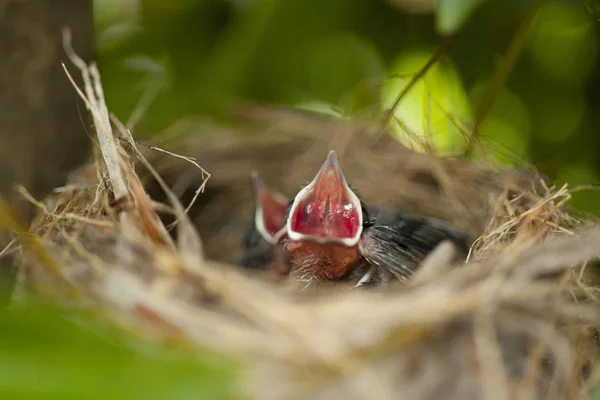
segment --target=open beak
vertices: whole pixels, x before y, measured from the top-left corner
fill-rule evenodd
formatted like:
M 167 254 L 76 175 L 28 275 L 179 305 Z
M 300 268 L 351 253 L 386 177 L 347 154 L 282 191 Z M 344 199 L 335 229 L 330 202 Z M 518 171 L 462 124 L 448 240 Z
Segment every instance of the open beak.
M 268 187 L 261 179 L 256 172 L 252 172 L 253 187 L 255 202 L 255 227 L 262 237 L 269 243 L 274 244 L 278 242 L 285 233 L 286 227 L 287 211 L 288 199 L 282 194 Z
M 361 203 L 357 196 L 349 187 L 344 176 L 335 151 L 331 151 L 312 182 L 298 193 L 295 198 L 287 222 L 287 232 L 290 239 L 297 241 L 312 241 L 320 243 L 336 243 L 348 246 L 355 246 L 359 241 L 363 227 Z

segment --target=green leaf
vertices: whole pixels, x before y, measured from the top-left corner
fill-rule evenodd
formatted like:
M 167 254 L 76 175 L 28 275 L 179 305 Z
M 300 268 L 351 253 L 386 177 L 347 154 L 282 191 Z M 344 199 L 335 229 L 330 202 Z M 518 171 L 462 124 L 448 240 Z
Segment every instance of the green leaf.
M 130 399 L 134 398 L 155 399 L 182 399 L 199 398 L 216 399 L 227 398 L 232 374 L 230 368 L 220 361 L 205 357 L 200 358 L 177 350 L 141 342 L 126 343 L 124 335 L 118 333 L 104 324 L 92 321 L 67 319 L 55 309 L 39 306 L 23 308 L 0 309 L 0 399 Z
M 358 36 L 347 34 L 336 34 L 325 38 L 317 44 L 307 60 L 309 85 L 311 94 L 317 99 L 334 104 L 343 109 L 345 114 L 353 114 L 359 110 L 376 106 L 379 101 L 378 97 L 382 81 L 385 77 L 385 66 L 375 46 L 367 40 Z
M 555 183 L 559 186 L 568 183 L 570 188 L 573 188 L 582 185 L 596 184 L 600 182 L 600 175 L 598 172 L 588 160 L 582 159 L 575 162 L 564 165 L 558 167 L 558 171 Z M 588 210 L 596 213 L 600 212 L 600 192 L 596 190 L 584 190 L 580 191 L 574 191 L 570 203 L 570 207 L 581 210 Z M 594 400 L 600 400 L 600 385 L 596 390 Z
M 481 5 L 486 0 L 436 0 L 436 23 L 438 32 L 444 36 L 452 34 L 459 30 L 466 21 L 473 13 L 477 7 Z
M 389 128 L 392 135 L 398 139 L 405 145 L 417 151 L 422 151 L 431 146 L 440 154 L 455 154 L 461 152 L 466 144 L 465 134 L 470 131 L 472 120 L 472 114 L 468 97 L 457 72 L 450 60 L 444 58 L 438 63 L 432 66 L 424 76 L 408 92 L 395 109 Z M 414 51 L 403 55 L 393 62 L 390 69 L 390 76 L 383 86 L 382 95 L 382 105 L 384 109 L 389 109 L 394 103 L 399 94 L 409 83 L 412 78 L 427 62 L 432 54 L 427 51 Z
M 308 111 L 326 116 L 333 117 L 337 119 L 341 119 L 344 118 L 344 114 L 332 104 L 320 101 L 303 101 L 294 105 L 294 107 L 303 110 Z
M 570 4 L 557 2 L 548 4 L 539 11 L 535 27 L 528 42 L 528 47 L 530 52 L 533 65 L 554 81 L 570 84 L 582 84 L 594 73 L 597 66 L 598 54 L 598 39 L 595 25 L 582 7 L 575 7 Z
M 600 20 L 600 0 L 582 0 L 586 8 L 591 14 L 595 16 L 597 20 Z
M 528 154 L 531 131 L 531 119 L 528 108 L 519 95 L 505 87 L 499 91 L 492 107 L 480 125 L 478 138 L 482 145 L 476 148 L 473 155 L 475 159 L 481 158 L 486 162 L 494 161 L 502 166 L 520 168 L 524 159 Z M 471 98 L 478 103 L 490 82 L 480 82 L 472 88 Z

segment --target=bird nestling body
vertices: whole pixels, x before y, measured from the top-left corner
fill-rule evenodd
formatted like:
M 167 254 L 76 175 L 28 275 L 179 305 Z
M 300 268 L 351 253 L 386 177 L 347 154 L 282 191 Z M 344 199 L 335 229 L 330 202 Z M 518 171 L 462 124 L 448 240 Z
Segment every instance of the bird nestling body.
M 447 240 L 451 241 L 463 256 L 467 254 L 470 242 L 464 233 L 448 223 L 432 218 L 389 211 L 380 207 L 364 204 L 347 183 L 335 152 L 331 151 L 313 180 L 290 201 L 279 193 L 267 187 L 258 177 L 254 176 L 255 217 L 244 238 L 243 245 L 243 254 L 238 263 L 246 268 L 273 269 L 280 262 L 279 270 L 300 277 L 304 280 L 333 281 L 356 281 L 358 286 L 376 286 L 395 278 L 407 278 L 413 274 L 423 259 L 440 243 Z

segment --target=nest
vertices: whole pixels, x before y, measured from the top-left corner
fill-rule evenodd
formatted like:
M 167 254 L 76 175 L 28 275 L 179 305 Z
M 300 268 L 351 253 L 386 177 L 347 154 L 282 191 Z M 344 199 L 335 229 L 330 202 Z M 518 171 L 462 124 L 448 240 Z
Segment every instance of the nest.
M 107 113 L 98 73 L 71 54 L 85 81 L 82 95 L 90 108 L 98 135 L 99 151 L 95 160 L 73 174 L 65 187 L 42 202 L 30 199 L 41 210 L 27 235 L 23 229 L 22 280 L 30 291 L 103 310 L 109 321 L 155 340 L 170 340 L 187 345 L 190 351 L 208 348 L 244 362 L 238 390 L 242 398 L 262 399 L 561 399 L 586 397 L 595 380 L 598 349 L 594 333 L 600 320 L 594 271 L 589 261 L 597 257 L 600 232 L 593 221 L 574 217 L 565 210 L 570 196 L 567 188 L 553 188 L 535 174 L 501 170 L 482 164 L 412 152 L 389 137 L 355 122 L 336 121 L 294 111 L 250 106 L 239 107 L 237 123 L 199 122 L 182 126 L 194 132 L 194 136 L 160 144 L 172 153 L 194 155 L 211 176 L 188 159 L 137 146 L 129 131 Z M 373 290 L 334 287 L 310 293 L 291 280 L 280 281 L 238 269 L 229 263 L 239 250 L 241 232 L 253 216 L 249 172 L 254 169 L 272 186 L 291 196 L 303 181 L 312 176 L 329 148 L 337 150 L 347 176 L 366 202 L 442 218 L 466 230 L 475 239 L 466 265 L 452 266 L 447 248 L 441 246 L 428 257 L 412 279 Z

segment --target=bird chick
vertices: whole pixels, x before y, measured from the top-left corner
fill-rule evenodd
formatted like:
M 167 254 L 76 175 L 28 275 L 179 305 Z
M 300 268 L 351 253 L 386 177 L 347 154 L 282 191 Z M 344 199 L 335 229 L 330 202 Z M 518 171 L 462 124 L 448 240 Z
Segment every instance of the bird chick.
M 466 234 L 454 226 L 435 218 L 391 211 L 376 205 L 365 205 L 347 182 L 335 152 L 331 151 L 314 178 L 307 186 L 303 187 L 291 201 L 281 194 L 267 187 L 257 176 L 253 176 L 255 199 L 255 217 L 245 236 L 243 245 L 244 253 L 239 264 L 249 268 L 269 269 L 283 263 L 285 271 L 306 280 L 331 281 L 354 281 L 359 286 L 376 286 L 394 279 L 410 277 L 429 253 L 440 243 L 448 240 L 454 244 L 460 258 L 466 257 L 470 244 Z

